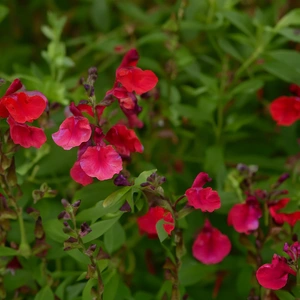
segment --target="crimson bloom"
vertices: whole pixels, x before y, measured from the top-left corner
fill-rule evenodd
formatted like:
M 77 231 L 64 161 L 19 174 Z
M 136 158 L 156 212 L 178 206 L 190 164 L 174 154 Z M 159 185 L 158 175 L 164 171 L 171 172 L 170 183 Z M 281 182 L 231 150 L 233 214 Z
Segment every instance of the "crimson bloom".
M 257 271 L 256 273 L 256 277 L 260 285 L 261 285 L 266 288 L 276 290 L 280 289 L 286 285 L 288 278 L 288 274 L 292 274 L 292 275 L 296 276 L 296 271 L 291 268 L 287 263 L 287 259 L 276 254 L 274 254 L 272 260 L 271 264 L 265 264 L 260 267 Z
M 192 248 L 192 252 L 194 257 L 201 262 L 205 264 L 215 264 L 221 262 L 229 253 L 231 249 L 231 243 L 228 237 L 220 232 L 217 228 L 212 227 L 212 226 L 208 219 L 206 219 L 204 226 L 194 242 Z
M 260 208 L 259 204 L 256 198 L 250 195 L 246 200 L 246 202 L 241 204 L 237 204 L 233 206 L 229 212 L 228 217 L 228 225 L 232 225 L 237 232 L 242 233 L 249 234 L 254 230 L 258 229 L 259 225 L 258 219 L 262 216 L 262 212 Z
M 63 122 L 60 126 L 58 131 L 52 135 L 53 140 L 57 145 L 62 147 L 65 150 L 69 150 L 74 147 L 79 146 L 81 143 L 86 142 L 90 139 L 92 131 L 90 124 L 87 118 L 80 116 L 71 116 L 63 121 Z
M 9 117 L 7 121 L 10 126 L 10 135 L 12 139 L 15 144 L 18 144 L 25 148 L 33 147 L 38 148 L 40 148 L 46 141 L 46 136 L 43 130 L 39 128 L 20 123 L 15 122 L 13 118 Z
M 272 118 L 276 121 L 278 125 L 286 126 L 290 126 L 291 125 L 300 118 L 300 99 L 299 97 L 291 96 L 281 96 L 273 101 L 270 105 L 270 111 Z
M 285 198 L 280 200 L 276 203 L 274 204 L 269 204 L 269 210 L 270 214 L 274 220 L 277 224 L 282 224 L 285 222 L 289 224 L 290 226 L 294 226 L 299 219 L 300 221 L 300 211 L 298 211 L 291 213 L 281 213 L 278 211 L 282 209 L 289 203 L 290 199 L 289 198 Z
M 19 79 L 15 79 L 11 84 L 4 95 L 0 100 L 0 118 L 7 118 L 7 121 L 10 126 L 10 135 L 14 143 L 26 148 L 32 147 L 39 148 L 46 142 L 46 136 L 41 128 L 28 126 L 25 122 L 32 122 L 41 116 L 47 105 L 47 99 L 43 94 L 37 91 L 19 91 L 23 86 Z
M 78 161 L 76 161 L 70 171 L 70 175 L 75 182 L 79 183 L 84 186 L 91 184 L 93 182 L 93 178 L 87 175 L 83 170 L 80 165 L 80 162 Z
M 79 160 L 80 167 L 87 175 L 91 177 L 95 177 L 99 180 L 104 180 L 111 179 L 114 175 L 119 173 L 122 169 L 122 160 L 118 153 L 114 149 L 111 145 L 106 146 L 94 146 L 88 147 L 86 151 L 82 155 Z
M 151 207 L 148 212 L 144 215 L 138 218 L 137 219 L 138 226 L 141 234 L 145 233 L 146 234 L 147 234 L 149 238 L 156 238 L 157 236 L 156 226 L 157 222 L 161 220 L 162 218 L 166 223 L 162 225 L 166 232 L 170 235 L 174 228 L 174 220 L 172 214 L 168 211 L 161 207 L 157 206 L 158 207 Z
M 221 207 L 220 197 L 219 196 L 217 192 L 213 190 L 209 187 L 203 189 L 203 185 L 212 180 L 209 178 L 208 174 L 203 172 L 200 172 L 197 176 L 193 183 L 192 187 L 187 190 L 186 190 L 185 194 L 188 200 L 188 204 L 196 209 L 200 209 L 204 212 L 205 211 L 212 212 L 217 209 Z
M 126 156 L 130 156 L 130 153 L 134 152 L 138 152 L 142 153 L 143 151 L 143 146 L 137 137 L 134 131 L 127 128 L 125 125 L 118 124 L 114 126 L 107 132 L 105 139 L 111 144 L 116 147 L 116 150 L 122 155 Z

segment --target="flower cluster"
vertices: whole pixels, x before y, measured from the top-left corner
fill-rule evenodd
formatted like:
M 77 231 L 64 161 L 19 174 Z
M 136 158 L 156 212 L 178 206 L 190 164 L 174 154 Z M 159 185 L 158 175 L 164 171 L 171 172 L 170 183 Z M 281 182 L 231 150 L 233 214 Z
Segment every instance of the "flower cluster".
M 115 83 L 113 89 L 107 92 L 105 99 L 98 105 L 95 101 L 93 84 L 97 78 L 97 72 L 95 68 L 90 68 L 89 73 L 88 84 L 83 85 L 88 92 L 89 101 L 83 101 L 76 105 L 72 102 L 69 108 L 71 115 L 63 121 L 58 131 L 52 135 L 54 142 L 65 150 L 69 150 L 78 146 L 78 157 L 70 172 L 71 177 L 77 182 L 85 186 L 93 182 L 93 178 L 100 180 L 105 180 L 111 178 L 122 170 L 122 158 L 128 158 L 132 152 L 143 152 L 143 146 L 132 129 L 128 129 L 124 124 L 117 124 L 111 127 L 104 134 L 104 128 L 105 122 L 102 116 L 105 108 L 111 104 L 115 98 L 119 101 L 120 107 L 127 117 L 130 128 L 140 123 L 136 115 L 142 110 L 137 104 L 137 99 L 135 94 L 139 94 L 147 92 L 155 86 L 157 82 L 157 78 L 153 72 L 149 70 L 144 71 L 136 67 L 139 57 L 136 50 L 132 48 L 125 56 L 121 64 L 117 70 Z
M 39 148 L 46 142 L 46 136 L 43 129 L 27 125 L 26 122 L 32 123 L 33 121 L 38 119 L 46 109 L 48 102 L 46 97 L 41 93 L 37 91 L 26 91 L 19 79 L 15 79 L 11 84 L 4 95 L 0 100 L 0 118 L 6 118 L 10 128 L 10 135 L 14 143 L 26 148 L 32 147 Z
M 215 264 L 221 262 L 229 253 L 231 249 L 231 243 L 228 237 L 220 232 L 217 228 L 213 227 L 208 219 L 206 219 L 203 227 L 197 236 L 193 244 L 192 249 L 193 256 L 202 263 L 207 264 Z M 204 185 L 211 180 L 207 173 L 200 172 L 194 181 L 191 188 L 187 189 L 184 196 L 183 196 L 178 199 L 187 198 L 187 205 L 183 209 L 199 209 L 204 212 L 212 212 L 217 209 L 220 208 L 221 204 L 220 198 L 217 192 L 210 187 L 203 188 Z M 147 213 L 137 219 L 137 221 L 139 228 L 141 234 L 146 233 L 150 238 L 157 237 L 156 226 L 157 222 L 163 219 L 165 223 L 163 226 L 166 232 L 170 235 L 175 227 L 175 223 L 171 212 L 161 207 L 157 206 L 155 207 L 151 207 Z
M 270 111 L 272 118 L 276 121 L 278 125 L 285 126 L 289 126 L 291 125 L 300 118 L 300 87 L 294 84 L 290 85 L 290 90 L 293 95 L 294 96 L 281 96 L 273 101 L 270 105 Z

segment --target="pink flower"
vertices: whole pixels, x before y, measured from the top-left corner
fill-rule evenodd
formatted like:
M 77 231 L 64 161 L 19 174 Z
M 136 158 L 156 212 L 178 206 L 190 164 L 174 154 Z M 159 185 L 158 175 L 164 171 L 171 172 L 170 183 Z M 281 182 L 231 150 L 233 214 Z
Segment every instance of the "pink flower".
M 8 117 L 7 121 L 10 126 L 10 135 L 12 139 L 15 144 L 18 144 L 25 148 L 33 147 L 38 148 L 40 148 L 46 141 L 46 136 L 43 130 L 39 128 L 35 127 L 28 126 L 27 124 L 23 124 L 15 122 L 12 117 Z
M 192 252 L 194 257 L 201 262 L 205 264 L 215 264 L 221 262 L 229 253 L 231 249 L 231 243 L 228 237 L 220 232 L 217 228 L 212 227 L 212 226 L 208 219 L 206 219 L 204 226 L 201 231 L 198 235 L 192 247 Z
M 210 181 L 211 181 L 207 173 L 202 172 L 198 174 L 198 175 L 193 183 L 192 187 L 188 189 L 185 193 L 186 196 L 188 200 L 188 204 L 196 209 L 200 209 L 204 212 L 205 211 L 212 212 L 217 209 L 221 207 L 220 197 L 219 196 L 217 192 L 213 190 L 209 187 L 203 189 L 203 185 Z
M 72 179 L 78 183 L 79 183 L 84 186 L 91 184 L 93 182 L 93 178 L 87 175 L 82 169 L 80 165 L 79 160 L 78 162 L 77 160 L 73 166 L 70 171 L 70 176 L 71 174 Z
M 163 224 L 163 227 L 168 234 L 170 235 L 174 228 L 174 220 L 172 214 L 168 211 L 161 207 L 157 206 L 158 207 L 151 207 L 147 213 L 137 219 L 138 226 L 141 234 L 145 233 L 147 234 L 149 238 L 157 238 L 156 223 L 162 219 L 167 223 Z
M 300 118 L 300 99 L 299 97 L 291 96 L 292 97 L 286 96 L 281 96 L 273 101 L 270 105 L 270 111 L 272 118 L 276 121 L 278 125 L 286 126 L 290 126 L 291 125 Z
M 286 198 L 279 200 L 277 203 L 269 205 L 269 210 L 270 214 L 277 224 L 282 224 L 285 222 L 289 224 L 290 226 L 294 226 L 299 219 L 300 221 L 300 211 L 298 211 L 291 213 L 283 213 L 277 212 L 286 206 L 289 202 L 290 200 L 289 198 Z
M 118 153 L 115 151 L 111 145 L 106 146 L 94 146 L 88 147 L 86 151 L 82 155 L 79 160 L 80 167 L 87 175 L 91 177 L 95 177 L 99 180 L 104 180 L 111 179 L 114 174 L 118 174 L 122 169 L 122 160 Z
M 60 146 L 65 150 L 69 150 L 74 147 L 79 146 L 80 144 L 89 140 L 92 132 L 91 127 L 88 120 L 84 117 L 80 116 L 71 116 L 63 121 L 63 122 L 60 126 L 58 131 L 51 135 L 55 143 Z
M 288 278 L 288 274 L 292 274 L 292 275 L 296 276 L 296 271 L 295 271 L 287 264 L 287 260 L 283 257 L 278 256 L 280 255 L 274 254 L 272 260 L 271 264 L 265 264 L 260 267 L 257 271 L 256 273 L 256 277 L 260 285 L 261 285 L 266 288 L 276 290 L 280 289 L 286 285 Z
M 259 204 L 256 198 L 251 196 L 247 198 L 246 203 L 234 205 L 229 212 L 228 217 L 228 225 L 232 225 L 237 232 L 242 233 L 249 234 L 254 230 L 258 229 L 259 225 L 258 219 L 262 216 L 262 212 L 260 208 Z
M 116 150 L 122 155 L 126 156 L 130 156 L 131 151 L 132 152 L 143 152 L 143 147 L 141 143 L 137 137 L 134 131 L 127 128 L 125 125 L 118 124 L 114 126 L 107 132 L 105 139 L 111 144 L 116 147 Z

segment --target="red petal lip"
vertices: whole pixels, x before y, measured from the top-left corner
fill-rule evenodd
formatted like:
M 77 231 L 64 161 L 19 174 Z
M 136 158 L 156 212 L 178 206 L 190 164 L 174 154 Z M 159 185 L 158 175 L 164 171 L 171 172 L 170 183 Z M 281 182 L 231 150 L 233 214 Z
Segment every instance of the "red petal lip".
M 220 262 L 230 253 L 231 249 L 231 243 L 228 237 L 220 232 L 217 228 L 212 227 L 212 226 L 208 219 L 206 219 L 204 226 L 194 242 L 192 249 L 193 256 L 202 263 L 207 264 L 215 264 Z
M 64 120 L 64 122 L 60 125 L 59 130 L 55 133 L 51 135 L 55 143 L 60 146 L 65 150 L 69 150 L 74 147 L 78 146 L 84 142 L 86 142 L 90 139 L 92 131 L 89 122 L 85 117 L 77 116 L 73 116 Z
M 170 235 L 171 233 L 174 229 L 174 220 L 172 214 L 168 211 L 161 207 L 157 206 L 158 207 L 151 207 L 147 213 L 137 219 L 138 226 L 141 234 L 145 233 L 146 234 L 151 238 L 156 238 L 157 236 L 156 226 L 157 222 L 161 220 L 162 218 L 163 220 L 168 223 L 162 225 L 164 228 L 166 232 Z
M 18 92 L 2 98 L 1 103 L 7 110 L 11 116 L 16 122 L 20 123 L 31 122 L 39 118 L 42 114 L 46 108 L 47 104 L 47 100 L 45 96 L 38 92 Z
M 286 285 L 288 278 L 288 274 L 292 274 L 292 275 L 296 276 L 296 272 L 291 268 L 288 265 L 286 259 L 276 254 L 274 254 L 271 264 L 265 264 L 260 267 L 257 271 L 256 273 L 256 277 L 260 285 L 264 286 L 263 287 L 271 289 L 276 290 L 280 289 Z
M 276 121 L 278 125 L 285 126 L 289 126 L 291 125 L 300 118 L 300 98 L 292 96 L 293 97 L 285 96 L 281 96 L 273 101 L 270 105 L 270 111 L 272 118 Z
M 82 155 L 79 160 L 80 166 L 87 175 L 91 177 L 95 177 L 99 180 L 104 180 L 111 179 L 114 175 L 119 173 L 122 169 L 122 160 L 118 153 L 115 151 L 111 145 L 100 147 L 98 146 L 88 147 L 86 151 Z

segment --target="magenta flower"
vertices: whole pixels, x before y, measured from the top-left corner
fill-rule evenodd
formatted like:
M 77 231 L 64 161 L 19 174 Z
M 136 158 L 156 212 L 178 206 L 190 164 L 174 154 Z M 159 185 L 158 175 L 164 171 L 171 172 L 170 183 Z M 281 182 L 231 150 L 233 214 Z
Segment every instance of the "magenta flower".
M 204 212 L 205 211 L 212 212 L 215 210 L 220 208 L 221 206 L 220 198 L 217 192 L 213 190 L 209 187 L 203 189 L 203 185 L 210 181 L 211 181 L 207 173 L 202 172 L 197 175 L 197 176 L 193 183 L 192 187 L 187 190 L 186 190 L 185 194 L 188 200 L 188 204 L 196 209 L 200 209 Z
M 198 235 L 192 247 L 192 252 L 194 257 L 201 262 L 205 264 L 215 264 L 221 262 L 229 253 L 231 249 L 231 243 L 228 237 L 220 232 L 217 228 L 212 227 L 212 226 L 208 219 L 206 219 L 204 226 L 201 231 Z
M 247 198 L 245 203 L 241 204 L 237 204 L 233 206 L 229 212 L 228 217 L 228 226 L 232 225 L 237 232 L 242 233 L 249 234 L 254 230 L 258 229 L 259 225 L 259 218 L 261 218 L 262 214 L 259 204 L 256 198 L 252 196 Z
M 276 254 L 274 254 L 272 260 L 271 264 L 265 264 L 260 267 L 257 271 L 256 273 L 256 277 L 260 285 L 261 285 L 266 288 L 276 290 L 283 288 L 286 284 L 288 279 L 288 274 L 292 274 L 292 275 L 296 276 L 296 271 L 291 268 L 287 263 L 287 259 Z
M 63 122 L 60 126 L 58 131 L 52 135 L 54 142 L 65 150 L 69 150 L 74 147 L 81 145 L 83 142 L 87 142 L 90 138 L 92 132 L 90 124 L 87 118 L 80 116 L 71 116 L 63 121 Z

